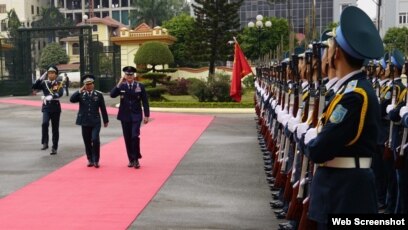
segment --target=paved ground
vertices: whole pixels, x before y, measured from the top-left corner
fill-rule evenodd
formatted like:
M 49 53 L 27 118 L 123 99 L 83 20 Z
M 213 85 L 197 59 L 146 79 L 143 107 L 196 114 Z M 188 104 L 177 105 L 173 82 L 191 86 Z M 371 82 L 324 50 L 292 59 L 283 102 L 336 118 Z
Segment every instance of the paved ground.
M 132 224 L 128 229 L 276 229 L 278 221 L 273 216 L 273 211 L 269 208 L 270 194 L 263 171 L 262 157 L 257 143 L 254 116 L 253 112 L 247 111 L 235 113 L 228 111 L 203 111 L 215 115 L 215 119 L 209 127 L 192 147 L 173 174 L 146 208 Z M 83 154 L 83 146 L 79 127 L 74 125 L 76 112 L 72 111 L 63 111 L 61 118 L 59 155 L 50 157 L 49 152 L 40 151 L 40 133 L 41 113 L 39 108 L 5 104 L 0 104 L 0 198 L 5 196 L 70 162 Z M 111 116 L 109 127 L 101 130 L 101 137 L 102 145 L 122 135 L 120 125 L 116 118 Z M 106 104 L 113 106 L 117 103 L 117 99 L 112 99 L 106 96 Z M 19 97 L 19 98 L 35 100 L 39 100 L 39 96 Z M 68 97 L 63 97 L 62 102 L 68 102 Z

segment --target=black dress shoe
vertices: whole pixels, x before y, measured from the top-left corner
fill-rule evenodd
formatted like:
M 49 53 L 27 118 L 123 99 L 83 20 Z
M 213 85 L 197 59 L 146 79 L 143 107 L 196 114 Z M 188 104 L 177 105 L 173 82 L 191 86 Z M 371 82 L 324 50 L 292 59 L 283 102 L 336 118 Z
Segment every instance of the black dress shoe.
M 274 209 L 279 209 L 283 208 L 284 204 L 280 201 L 275 202 L 277 203 L 270 203 L 270 206 Z
M 138 160 L 137 159 L 134 163 L 134 167 L 137 169 L 140 168 L 140 165 Z
M 282 228 L 287 225 L 291 225 L 290 222 L 283 222 L 285 223 L 280 223 L 278 224 L 280 228 Z
M 280 213 L 285 211 L 282 209 L 276 209 L 278 210 L 274 210 L 274 213 L 275 215 Z
M 57 150 L 53 148 L 52 147 L 50 155 L 56 155 L 57 154 Z
M 295 230 L 295 228 L 292 224 L 288 223 L 279 228 L 279 230 Z
M 276 215 L 277 220 L 278 219 L 282 219 L 286 218 L 286 212 L 282 212 L 277 214 Z
M 42 146 L 41 150 L 45 150 L 49 148 L 47 144 L 43 144 L 43 148 Z
M 94 164 L 93 162 L 88 162 L 87 167 L 91 167 L 95 165 Z
M 132 160 L 130 163 L 129 161 L 128 167 L 134 167 L 134 164 Z
M 94 165 L 95 168 L 99 168 L 100 167 L 98 162 L 95 162 Z

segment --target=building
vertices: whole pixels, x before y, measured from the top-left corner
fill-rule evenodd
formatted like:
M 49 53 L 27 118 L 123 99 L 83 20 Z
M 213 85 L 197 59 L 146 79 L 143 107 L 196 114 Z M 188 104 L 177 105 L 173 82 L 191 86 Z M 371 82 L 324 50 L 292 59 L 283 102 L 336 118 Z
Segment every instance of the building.
M 388 1 L 382 0 L 382 5 L 380 13 L 380 33 L 383 37 L 384 36 L 387 30 L 392 27 L 407 27 L 408 25 L 408 0 L 400 0 Z
M 119 22 L 125 25 L 130 25 L 129 15 L 131 8 L 132 10 L 131 4 L 132 0 L 74 0 L 50 0 L 55 7 L 59 8 L 61 13 L 66 16 L 64 17 L 72 19 L 76 23 L 80 23 L 83 19 L 83 15 L 87 14 L 89 18 L 96 17 L 101 18 L 110 17 Z M 91 6 L 93 2 L 93 7 Z M 91 14 L 92 11 L 93 17 Z
M 147 24 L 143 23 L 138 26 L 132 30 L 122 26 L 119 36 L 114 37 L 110 38 L 113 43 L 121 47 L 121 66 L 134 65 L 134 56 L 138 49 L 144 42 L 151 41 L 159 41 L 169 45 L 173 44 L 176 40 L 176 38 L 168 34 L 167 29 L 157 26 L 151 29 Z
M 20 21 L 24 27 L 30 27 L 32 22 L 38 20 L 42 7 L 49 7 L 49 0 L 35 0 L 37 1 L 29 0 L 0 0 L 0 37 L 8 37 L 7 29 L 7 14 L 10 10 L 14 9 Z
M 250 21 L 255 21 L 256 16 L 259 14 L 270 17 L 285 18 L 289 18 L 288 9 L 288 5 L 286 1 L 277 1 L 274 4 L 270 3 L 266 0 L 245 0 L 240 9 L 239 14 L 241 23 L 241 27 L 247 26 Z M 308 26 L 304 24 L 307 21 L 311 22 L 312 14 L 312 1 L 296 0 L 290 0 L 290 13 L 292 20 L 292 25 L 295 33 L 301 33 L 305 34 L 305 28 Z M 320 32 L 325 30 L 329 23 L 333 22 L 333 0 L 316 0 L 316 11 L 315 13 L 316 31 Z M 311 28 L 311 23 L 308 24 L 309 28 Z

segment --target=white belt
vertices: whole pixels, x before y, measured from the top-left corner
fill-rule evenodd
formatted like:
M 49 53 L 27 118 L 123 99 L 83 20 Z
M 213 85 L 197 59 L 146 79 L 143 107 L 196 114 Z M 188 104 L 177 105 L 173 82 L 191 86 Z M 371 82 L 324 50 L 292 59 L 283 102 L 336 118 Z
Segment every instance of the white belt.
M 322 164 L 320 164 L 318 165 L 324 167 L 339 168 L 357 168 L 356 161 L 357 160 L 353 157 L 337 157 L 333 159 Z M 357 159 L 359 162 L 359 168 L 370 168 L 371 166 L 372 158 L 368 157 L 361 157 Z

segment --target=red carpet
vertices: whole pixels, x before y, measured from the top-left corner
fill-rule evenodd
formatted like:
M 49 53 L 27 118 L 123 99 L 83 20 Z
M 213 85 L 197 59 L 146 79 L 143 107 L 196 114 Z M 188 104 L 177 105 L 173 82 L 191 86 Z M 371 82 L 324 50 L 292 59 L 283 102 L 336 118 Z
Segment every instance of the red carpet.
M 131 224 L 160 188 L 171 174 L 185 154 L 214 118 L 210 116 L 158 113 L 152 113 L 151 117 L 153 121 L 141 128 L 141 145 L 143 157 L 141 161 L 141 168 L 137 169 L 125 167 L 128 164 L 123 137 L 101 147 L 101 167 L 98 169 L 85 167 L 87 161 L 84 156 L 0 200 L 0 229 L 125 229 Z M 9 103 L 33 106 L 40 106 L 39 101 L 19 100 L 0 100 L 0 103 Z M 62 104 L 63 109 L 77 110 L 78 104 Z M 118 110 L 114 108 L 110 108 L 108 113 L 114 115 Z M 111 117 L 112 122 L 120 122 Z M 82 144 L 82 140 L 77 143 Z

